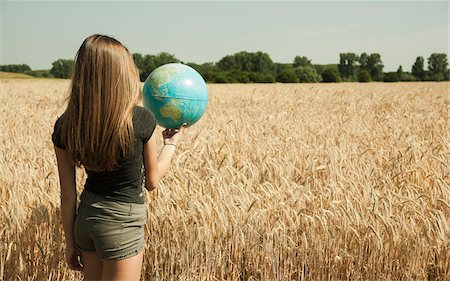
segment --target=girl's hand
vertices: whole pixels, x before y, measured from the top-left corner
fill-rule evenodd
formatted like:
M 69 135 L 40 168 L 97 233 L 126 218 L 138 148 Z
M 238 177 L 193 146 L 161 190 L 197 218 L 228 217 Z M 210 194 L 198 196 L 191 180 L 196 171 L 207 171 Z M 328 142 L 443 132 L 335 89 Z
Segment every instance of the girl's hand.
M 164 140 L 164 145 L 177 145 L 178 142 L 180 138 L 183 134 L 184 129 L 188 126 L 187 125 L 185 122 L 179 129 L 165 129 L 162 133 Z
M 78 271 L 82 271 L 82 265 L 80 262 L 81 257 L 81 253 L 79 249 L 75 246 L 67 246 L 66 244 L 66 254 L 65 252 L 66 261 L 70 269 Z

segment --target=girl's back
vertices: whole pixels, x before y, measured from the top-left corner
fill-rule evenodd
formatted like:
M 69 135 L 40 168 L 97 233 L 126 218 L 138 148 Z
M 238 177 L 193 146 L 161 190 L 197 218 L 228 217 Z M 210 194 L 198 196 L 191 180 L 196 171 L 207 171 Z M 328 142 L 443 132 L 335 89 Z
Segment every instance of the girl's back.
M 184 127 L 176 130 L 163 130 L 164 146 L 158 155 L 156 148 L 156 138 L 154 132 L 157 123 L 152 113 L 139 105 L 142 99 L 141 88 L 137 69 L 129 52 L 121 43 L 111 37 L 100 35 L 92 35 L 85 40 L 77 53 L 71 84 L 68 105 L 63 115 L 56 121 L 52 137 L 57 158 L 61 189 L 61 211 L 66 243 L 66 261 L 71 269 L 82 270 L 86 280 L 139 280 L 143 259 L 144 237 L 144 225 L 146 221 L 146 208 L 144 203 L 143 186 L 150 190 L 154 189 L 167 171 Z M 81 201 L 77 210 L 76 205 L 77 200 L 75 166 L 84 166 L 88 176 L 82 193 L 80 197 Z

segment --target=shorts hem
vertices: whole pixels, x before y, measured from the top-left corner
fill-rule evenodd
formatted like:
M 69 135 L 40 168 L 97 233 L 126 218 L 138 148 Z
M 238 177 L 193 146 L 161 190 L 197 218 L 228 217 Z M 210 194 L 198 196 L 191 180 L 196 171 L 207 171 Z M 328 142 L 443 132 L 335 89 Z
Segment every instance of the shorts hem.
M 85 252 L 95 252 L 96 251 L 94 247 L 94 249 L 86 249 L 82 247 L 81 248 L 78 244 L 76 245 L 79 250 Z
M 110 257 L 102 257 L 102 260 L 107 261 L 117 261 L 132 257 L 137 255 L 143 251 L 144 250 L 144 246 L 141 246 L 136 249 L 121 255 L 117 255 Z

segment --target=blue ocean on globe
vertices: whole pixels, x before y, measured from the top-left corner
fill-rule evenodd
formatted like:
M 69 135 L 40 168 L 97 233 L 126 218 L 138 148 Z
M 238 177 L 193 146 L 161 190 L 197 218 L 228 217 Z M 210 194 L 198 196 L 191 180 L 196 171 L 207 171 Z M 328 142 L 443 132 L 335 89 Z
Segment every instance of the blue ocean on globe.
M 170 63 L 159 67 L 149 74 L 144 84 L 143 91 L 143 103 L 145 107 L 152 111 L 159 125 L 166 128 L 179 128 L 183 123 L 187 123 L 187 126 L 191 126 L 201 118 L 205 111 L 208 103 L 208 92 L 206 84 L 201 75 L 194 69 L 186 65 L 179 63 Z

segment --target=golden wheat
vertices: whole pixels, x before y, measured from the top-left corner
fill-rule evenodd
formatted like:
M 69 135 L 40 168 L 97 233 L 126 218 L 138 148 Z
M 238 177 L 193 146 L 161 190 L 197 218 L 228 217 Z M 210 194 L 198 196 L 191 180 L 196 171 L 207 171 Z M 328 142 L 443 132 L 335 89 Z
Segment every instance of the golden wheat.
M 170 170 L 157 191 L 147 195 L 148 215 L 143 280 L 425 280 L 448 280 L 450 276 L 449 263 L 450 172 L 448 83 L 420 83 L 370 84 L 343 83 L 335 84 L 210 85 L 210 103 L 206 114 L 200 122 L 188 130 Z M 56 118 L 64 109 L 68 80 L 26 80 L 0 79 L 0 280 L 70 280 L 82 278 L 66 268 L 63 256 L 64 243 L 60 219 L 58 178 L 50 135 Z M 80 169 L 78 175 L 81 190 L 85 175 Z

